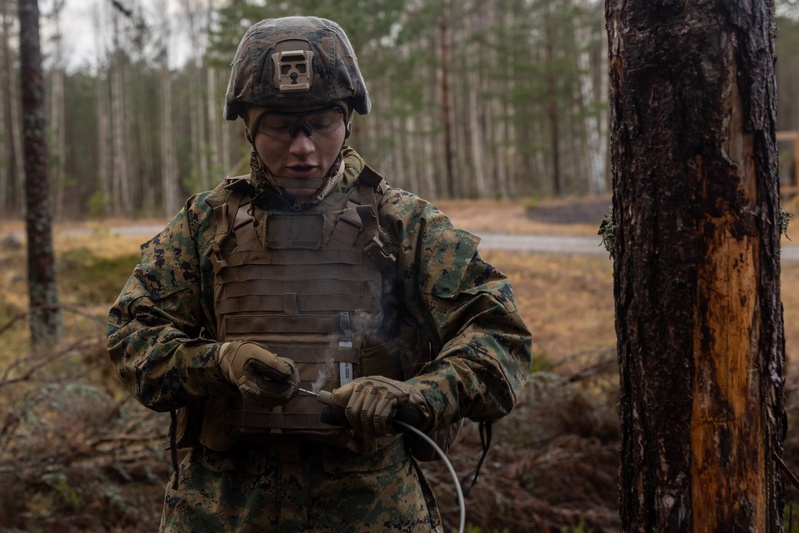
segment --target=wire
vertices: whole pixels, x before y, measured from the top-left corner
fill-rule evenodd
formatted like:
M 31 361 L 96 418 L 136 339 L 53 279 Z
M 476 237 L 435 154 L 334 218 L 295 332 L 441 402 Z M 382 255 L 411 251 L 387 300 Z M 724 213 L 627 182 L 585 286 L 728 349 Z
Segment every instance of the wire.
M 410 424 L 400 421 L 395 417 L 392 423 L 404 431 L 408 431 L 418 436 L 428 443 L 436 452 L 444 462 L 452 477 L 456 491 L 460 512 L 460 525 L 457 533 L 464 533 L 465 529 L 465 501 L 460 481 L 454 468 L 443 450 L 429 436 Z M 316 396 L 319 402 L 328 406 L 332 406 L 331 393 L 326 391 L 314 392 L 303 389 L 298 389 L 302 392 Z M 487 445 L 483 447 L 487 453 Z M 293 386 L 298 386 L 290 382 Z M 483 458 L 486 456 L 484 452 Z M 477 476 L 475 474 L 475 482 Z
M 445 452 L 427 435 L 413 426 L 397 420 L 395 418 L 392 423 L 405 431 L 409 431 L 420 437 L 433 447 L 444 462 L 452 477 L 456 491 L 460 512 L 460 524 L 458 532 L 463 533 L 465 529 L 465 502 L 460 482 L 457 474 L 453 466 L 447 457 Z

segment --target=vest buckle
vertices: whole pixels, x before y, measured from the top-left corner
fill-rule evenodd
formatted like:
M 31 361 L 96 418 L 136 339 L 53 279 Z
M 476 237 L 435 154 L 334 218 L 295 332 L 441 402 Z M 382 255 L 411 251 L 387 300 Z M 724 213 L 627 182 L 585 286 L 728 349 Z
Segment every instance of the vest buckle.
M 385 249 L 384 243 L 380 240 L 378 236 L 374 236 L 371 240 L 368 241 L 364 247 L 364 253 L 373 260 L 374 260 L 380 270 L 382 270 L 392 265 L 396 262 L 396 257 Z

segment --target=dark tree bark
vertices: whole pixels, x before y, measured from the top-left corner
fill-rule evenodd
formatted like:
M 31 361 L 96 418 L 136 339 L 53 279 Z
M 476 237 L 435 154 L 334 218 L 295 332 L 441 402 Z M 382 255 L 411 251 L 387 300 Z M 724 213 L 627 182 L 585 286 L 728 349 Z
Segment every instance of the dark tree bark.
M 56 282 L 52 236 L 52 215 L 49 198 L 48 165 L 48 154 L 46 138 L 46 114 L 39 30 L 39 8 L 36 0 L 19 0 L 20 36 L 20 72 L 23 121 L 24 164 L 25 170 L 26 218 L 29 296 L 31 311 L 30 319 L 31 341 L 34 345 L 55 340 L 59 334 L 61 319 Z
M 448 35 L 449 17 L 449 7 L 448 0 L 444 0 L 439 22 L 441 74 L 441 94 L 442 120 L 444 131 L 444 136 L 443 140 L 445 177 L 446 189 L 450 198 L 456 198 L 458 193 L 455 181 L 453 159 L 453 139 L 451 115 L 451 97 L 449 85 L 450 80 L 449 63 L 449 39 Z
M 782 379 L 784 346 L 780 292 L 779 219 L 772 0 L 681 2 L 669 0 L 606 0 L 606 20 L 609 37 L 610 88 L 615 245 L 614 290 L 621 392 L 621 516 L 623 531 L 782 531 L 783 486 L 774 460 L 781 455 L 785 426 Z
M 552 7 L 546 4 L 543 8 L 544 40 L 544 51 L 547 94 L 547 119 L 549 127 L 551 158 L 552 156 L 552 176 L 553 194 L 557 197 L 561 196 L 563 187 L 562 186 L 560 155 L 560 132 L 558 106 L 557 84 L 556 79 L 557 74 L 554 64 L 554 43 L 552 15 L 550 11 Z

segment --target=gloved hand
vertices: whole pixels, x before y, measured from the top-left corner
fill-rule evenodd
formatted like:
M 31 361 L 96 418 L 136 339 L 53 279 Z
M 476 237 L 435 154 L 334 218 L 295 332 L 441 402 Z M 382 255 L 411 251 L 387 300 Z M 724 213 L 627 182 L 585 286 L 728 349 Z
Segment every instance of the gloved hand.
M 393 424 L 395 417 L 401 411 L 400 419 L 424 432 L 428 431 L 433 422 L 431 408 L 420 392 L 404 383 L 381 376 L 369 376 L 357 379 L 333 391 L 331 396 L 332 414 L 335 420 L 348 425 L 357 433 L 374 438 L 382 437 L 400 432 Z
M 285 403 L 297 395 L 298 391 L 299 376 L 297 368 L 292 360 L 280 357 L 255 343 L 237 341 L 228 343 L 222 349 L 220 355 L 220 368 L 232 383 L 238 387 L 242 394 L 247 400 L 278 405 Z

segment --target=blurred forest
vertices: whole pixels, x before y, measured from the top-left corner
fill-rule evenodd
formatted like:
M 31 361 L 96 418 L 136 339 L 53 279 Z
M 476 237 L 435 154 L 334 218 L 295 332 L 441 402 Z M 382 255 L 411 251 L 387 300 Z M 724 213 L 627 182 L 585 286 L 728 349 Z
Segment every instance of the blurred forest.
M 174 213 L 189 194 L 213 187 L 223 177 L 247 172 L 249 147 L 240 124 L 223 120 L 222 107 L 230 60 L 246 27 L 260 19 L 293 14 L 312 14 L 336 20 L 345 28 L 356 49 L 374 104 L 371 116 L 356 118 L 351 142 L 391 183 L 430 198 L 532 198 L 602 194 L 609 191 L 607 120 L 607 58 L 603 3 L 595 0 L 252 0 L 94 0 L 81 2 L 94 40 L 93 56 L 76 61 L 69 56 L 77 36 L 64 30 L 66 0 L 41 0 L 43 51 L 45 55 L 52 204 L 57 220 L 105 216 L 160 217 Z M 5 219 L 21 216 L 23 176 L 20 133 L 17 12 L 14 0 L 0 0 L 0 205 Z M 799 130 L 799 19 L 795 0 L 777 1 L 779 130 Z M 792 161 L 791 146 L 785 143 L 786 161 Z

